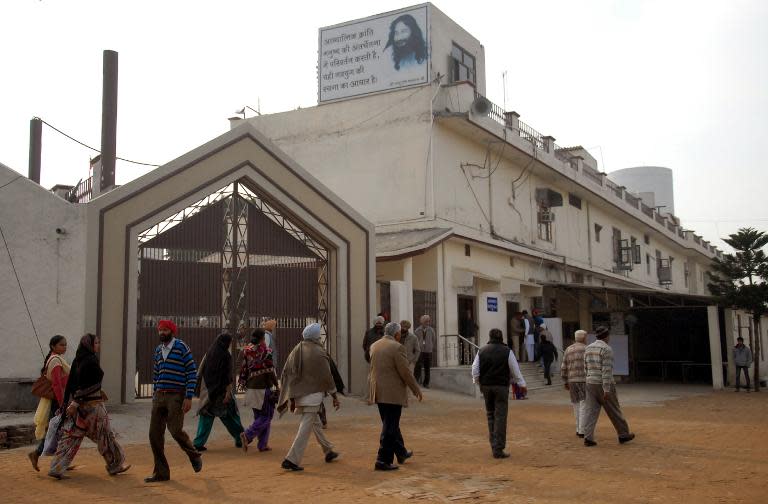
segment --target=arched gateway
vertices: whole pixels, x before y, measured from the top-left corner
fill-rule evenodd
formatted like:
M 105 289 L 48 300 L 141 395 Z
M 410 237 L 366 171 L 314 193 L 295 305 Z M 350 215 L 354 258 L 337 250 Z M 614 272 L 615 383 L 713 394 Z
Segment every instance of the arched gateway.
M 178 322 L 181 337 L 190 344 L 197 360 L 220 330 L 244 322 L 251 328 L 267 317 L 279 320 L 279 359 L 284 360 L 306 322 L 317 320 L 323 324 L 328 348 L 353 391 L 361 393 L 365 376 L 360 341 L 370 319 L 374 285 L 373 226 L 289 158 L 247 123 L 150 173 L 88 203 L 88 236 L 86 285 L 86 328 L 102 335 L 102 365 L 105 370 L 104 388 L 110 396 L 126 401 L 150 394 L 151 372 L 150 355 L 158 340 L 153 326 L 159 318 L 170 317 Z

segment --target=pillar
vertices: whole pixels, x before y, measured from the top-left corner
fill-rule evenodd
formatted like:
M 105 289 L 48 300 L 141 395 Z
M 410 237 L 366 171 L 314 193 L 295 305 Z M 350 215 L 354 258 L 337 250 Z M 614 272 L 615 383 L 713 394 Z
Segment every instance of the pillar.
M 718 306 L 708 306 L 707 311 L 709 335 L 709 340 L 711 364 L 712 380 L 713 389 L 718 390 L 722 390 L 724 386 L 721 346 L 720 329 L 719 325 Z

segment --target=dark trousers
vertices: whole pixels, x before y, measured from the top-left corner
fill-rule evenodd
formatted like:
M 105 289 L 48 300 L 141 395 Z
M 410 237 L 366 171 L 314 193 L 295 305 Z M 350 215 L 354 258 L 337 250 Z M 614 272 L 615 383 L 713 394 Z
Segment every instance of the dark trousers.
M 392 404 L 377 403 L 382 423 L 382 429 L 380 437 L 380 445 L 376 461 L 389 464 L 394 463 L 394 455 L 404 456 L 407 452 L 399 426 L 402 409 L 402 405 Z
M 506 434 L 509 393 L 509 386 L 481 385 L 480 388 L 484 398 L 488 424 L 489 435 L 489 439 L 493 454 L 499 454 L 504 451 L 506 444 Z
M 201 456 L 194 447 L 188 435 L 183 429 L 184 414 L 182 408 L 185 393 L 163 393 L 155 392 L 153 399 L 149 433 L 149 437 L 154 459 L 154 465 L 153 476 L 163 479 L 170 479 L 170 469 L 164 452 L 165 431 L 167 427 L 173 438 L 187 455 L 191 461 Z
M 604 397 L 604 393 L 602 385 L 598 384 L 586 384 L 585 417 L 583 422 L 585 439 L 594 440 L 594 432 L 601 409 L 604 409 L 615 429 L 619 437 L 624 437 L 630 434 L 628 423 L 625 419 L 621 410 L 616 392 L 615 386 L 612 386 L 607 398 Z
M 430 379 L 430 373 L 432 357 L 432 353 L 426 353 L 422 352 L 419 357 L 414 370 L 414 376 L 419 383 L 426 387 L 429 387 Z M 423 368 L 423 375 L 424 373 L 423 381 L 421 380 L 422 370 Z
M 224 416 L 218 417 L 222 422 L 234 440 L 236 447 L 241 447 L 240 433 L 244 432 L 237 408 L 230 407 Z M 198 427 L 195 439 L 193 443 L 196 449 L 205 447 L 210 434 L 212 430 L 214 421 L 216 417 L 201 413 L 199 416 Z M 236 400 L 233 397 L 232 401 Z
M 746 389 L 750 391 L 751 385 L 749 374 L 749 368 L 745 366 L 736 366 L 736 390 L 739 390 L 741 387 L 741 375 L 742 369 L 746 382 Z
M 544 375 L 548 385 L 551 385 L 551 366 L 553 362 L 552 360 L 543 359 L 544 373 Z

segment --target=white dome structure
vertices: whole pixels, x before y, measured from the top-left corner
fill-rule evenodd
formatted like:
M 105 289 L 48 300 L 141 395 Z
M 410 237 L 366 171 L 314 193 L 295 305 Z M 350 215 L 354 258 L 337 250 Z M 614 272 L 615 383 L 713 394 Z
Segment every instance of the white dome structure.
M 675 214 L 674 204 L 673 173 L 670 168 L 655 166 L 641 166 L 617 170 L 608 174 L 609 178 L 616 183 L 625 187 L 629 192 L 639 195 L 647 206 L 660 207 L 660 213 L 666 213 Z

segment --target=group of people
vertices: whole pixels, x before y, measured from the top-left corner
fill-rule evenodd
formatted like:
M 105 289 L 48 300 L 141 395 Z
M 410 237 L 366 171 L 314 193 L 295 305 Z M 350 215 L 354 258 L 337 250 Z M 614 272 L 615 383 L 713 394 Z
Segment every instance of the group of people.
M 279 381 L 275 370 L 273 320 L 254 330 L 240 353 L 237 380 L 234 371 L 235 361 L 230 350 L 234 336 L 226 332 L 218 336 L 197 367 L 189 346 L 176 336 L 178 329 L 171 320 L 159 320 L 157 327 L 160 343 L 154 352 L 153 393 L 149 438 L 155 466 L 146 483 L 170 480 L 170 468 L 164 453 L 164 438 L 166 429 L 188 457 L 194 472 L 202 471 L 202 456 L 215 419 L 220 418 L 237 446 L 247 452 L 249 444 L 256 439 L 258 451 L 269 451 L 270 427 L 275 411 L 281 415 L 288 411 L 302 416 L 298 430 L 281 466 L 290 471 L 303 471 L 301 464 L 311 433 L 318 440 L 328 464 L 340 456 L 323 432 L 320 412 L 325 396 L 331 396 L 334 409 L 340 409 L 339 395 L 345 387 L 334 362 L 323 344 L 321 324 L 310 324 L 302 331 L 302 339 L 287 356 Z M 44 438 L 50 419 L 60 414 L 55 452 L 48 475 L 61 480 L 70 467 L 84 437 L 94 440 L 111 476 L 129 470 L 104 405 L 107 396 L 100 390 L 103 373 L 99 363 L 100 338 L 90 333 L 81 338 L 72 366 L 63 358 L 68 345 L 64 336 L 53 336 L 41 372 L 51 384 L 50 398 L 42 398 L 35 416 L 37 438 Z M 403 407 L 408 405 L 408 390 L 421 402 L 423 398 L 418 381 L 428 388 L 431 354 L 437 345 L 429 316 L 423 315 L 415 332 L 411 332 L 409 321 L 385 323 L 379 315 L 364 336 L 363 348 L 369 365 L 367 403 L 377 405 L 382 424 L 379 447 L 373 469 L 391 472 L 414 455 L 406 446 L 399 426 Z M 560 372 L 573 406 L 577 435 L 588 446 L 595 446 L 595 428 L 600 411 L 604 408 L 622 444 L 635 439 L 620 409 L 613 376 L 613 351 L 608 344 L 609 330 L 598 326 L 594 343 L 586 344 L 587 331 L 575 331 L 575 342 L 564 351 Z M 476 353 L 471 369 L 473 380 L 478 383 L 484 398 L 492 457 L 507 459 L 506 434 L 509 388 L 512 384 L 525 394 L 526 384 L 512 346 L 504 343 L 502 330 L 491 329 L 488 343 Z M 193 396 L 199 396 L 197 435 L 193 442 L 183 429 L 184 416 L 190 411 Z M 244 429 L 234 397 L 238 387 L 245 392 L 244 404 L 253 411 L 253 423 Z M 45 439 L 28 456 L 37 471 L 45 443 Z M 733 352 L 739 358 L 743 352 L 741 340 Z M 552 364 L 543 346 L 545 370 Z
M 39 471 L 39 460 L 47 443 L 49 452 L 54 452 L 48 475 L 57 479 L 64 479 L 66 471 L 70 469 L 84 437 L 91 439 L 106 462 L 106 470 L 112 476 L 128 471 L 130 465 L 125 464 L 125 455 L 111 426 L 104 402 L 108 399 L 100 387 L 104 373 L 99 363 L 100 338 L 93 334 L 85 334 L 80 340 L 74 359 L 70 367 L 64 356 L 67 348 L 67 339 L 60 335 L 53 336 L 49 343 L 49 352 L 44 360 L 40 375 L 50 382 L 50 392 L 41 397 L 35 416 L 36 437 L 41 440 L 37 448 L 28 454 L 34 470 Z M 55 425 L 55 431 L 46 436 L 49 425 Z M 57 416 L 58 422 L 50 422 Z
M 507 344 L 513 350 L 517 348 L 521 359 L 530 362 L 538 362 L 543 369 L 547 385 L 551 385 L 551 366 L 558 358 L 558 352 L 552 340 L 552 336 L 547 327 L 539 309 L 534 309 L 532 317 L 527 310 L 515 313 L 512 319 Z

